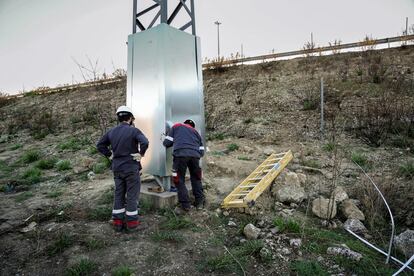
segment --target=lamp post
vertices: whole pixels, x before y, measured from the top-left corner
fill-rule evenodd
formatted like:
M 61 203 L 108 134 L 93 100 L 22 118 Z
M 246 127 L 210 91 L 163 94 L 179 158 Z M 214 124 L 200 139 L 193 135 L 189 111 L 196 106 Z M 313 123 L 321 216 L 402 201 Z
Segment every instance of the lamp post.
M 220 59 L 220 29 L 219 31 L 220 27 L 220 26 L 222 23 L 218 21 L 217 21 L 213 23 L 217 25 L 217 34 L 218 50 L 218 62 Z

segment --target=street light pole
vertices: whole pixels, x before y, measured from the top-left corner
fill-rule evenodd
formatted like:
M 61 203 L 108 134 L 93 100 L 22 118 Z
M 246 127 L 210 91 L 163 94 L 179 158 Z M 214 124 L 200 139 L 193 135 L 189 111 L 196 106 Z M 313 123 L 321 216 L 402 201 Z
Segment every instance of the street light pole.
M 214 24 L 218 25 L 217 26 L 217 34 L 218 50 L 218 62 L 220 59 L 220 33 L 219 28 L 222 23 L 218 21 L 217 20 Z

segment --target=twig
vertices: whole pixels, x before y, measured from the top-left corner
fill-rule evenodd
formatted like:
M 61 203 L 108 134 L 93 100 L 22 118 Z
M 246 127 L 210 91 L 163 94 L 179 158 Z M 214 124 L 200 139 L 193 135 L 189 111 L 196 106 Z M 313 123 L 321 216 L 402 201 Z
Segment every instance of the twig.
M 243 275 L 246 276 L 246 273 L 242 265 L 241 264 L 235 257 L 228 249 L 226 246 L 223 246 L 224 248 L 231 257 L 235 260 L 242 270 L 243 271 Z

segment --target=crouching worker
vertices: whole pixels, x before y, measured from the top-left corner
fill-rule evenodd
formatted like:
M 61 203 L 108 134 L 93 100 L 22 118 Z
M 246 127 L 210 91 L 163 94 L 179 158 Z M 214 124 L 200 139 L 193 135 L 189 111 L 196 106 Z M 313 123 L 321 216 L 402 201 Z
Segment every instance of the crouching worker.
M 111 129 L 101 138 L 97 144 L 98 151 L 107 157 L 112 159 L 111 169 L 113 170 L 115 186 L 114 199 L 114 204 L 112 214 L 112 219 L 114 230 L 120 233 L 125 227 L 127 231 L 139 230 L 140 221 L 138 220 L 137 201 L 139 200 L 140 186 L 140 169 L 141 171 L 140 157 L 144 156 L 149 144 L 148 140 L 145 136 L 139 129 L 132 126 L 134 118 L 131 110 L 125 106 L 120 106 L 116 113 L 119 122 L 119 125 Z M 113 152 L 109 149 L 110 146 Z
M 182 124 L 175 124 L 170 130 L 163 143 L 166 148 L 173 146 L 173 181 L 178 191 L 178 198 L 180 206 L 175 209 L 175 213 L 181 215 L 189 212 L 191 207 L 188 191 L 185 184 L 185 176 L 187 168 L 189 169 L 192 189 L 195 199 L 195 205 L 197 209 L 203 209 L 204 203 L 204 197 L 201 179 L 202 179 L 202 170 L 199 165 L 200 158 L 204 155 L 204 149 L 201 136 L 200 135 L 195 128 L 195 123 L 191 120 L 187 120 Z

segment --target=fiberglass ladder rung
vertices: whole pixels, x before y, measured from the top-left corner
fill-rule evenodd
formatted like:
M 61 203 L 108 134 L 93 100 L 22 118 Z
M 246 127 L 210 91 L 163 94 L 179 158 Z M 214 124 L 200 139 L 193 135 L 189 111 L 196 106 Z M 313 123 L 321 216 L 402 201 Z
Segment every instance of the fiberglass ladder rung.
M 252 206 L 258 197 L 270 186 L 273 181 L 281 172 L 293 158 L 292 152 L 290 150 L 287 152 L 271 155 L 260 165 L 226 197 L 222 204 L 222 208 L 240 208 Z

